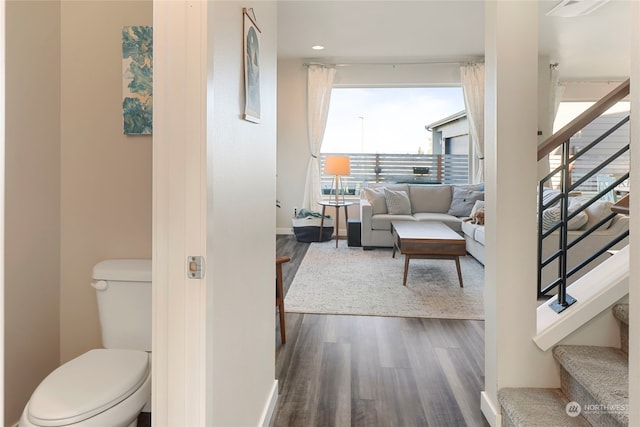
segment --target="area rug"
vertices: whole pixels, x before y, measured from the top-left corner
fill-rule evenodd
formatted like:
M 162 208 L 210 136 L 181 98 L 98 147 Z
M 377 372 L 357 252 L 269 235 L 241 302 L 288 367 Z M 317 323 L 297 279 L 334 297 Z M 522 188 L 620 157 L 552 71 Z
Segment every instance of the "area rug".
M 397 254 L 393 259 L 391 249 L 377 249 L 365 251 L 361 248 L 347 246 L 344 240 L 337 249 L 334 241 L 319 243 L 312 243 L 301 264 L 286 295 L 285 302 L 285 311 L 300 313 L 360 315 L 429 318 L 466 319 L 484 320 L 483 293 L 484 267 L 471 256 L 460 257 L 464 287 L 460 289 L 454 260 L 411 259 L 406 287 L 402 285 L 404 266 L 404 256 Z

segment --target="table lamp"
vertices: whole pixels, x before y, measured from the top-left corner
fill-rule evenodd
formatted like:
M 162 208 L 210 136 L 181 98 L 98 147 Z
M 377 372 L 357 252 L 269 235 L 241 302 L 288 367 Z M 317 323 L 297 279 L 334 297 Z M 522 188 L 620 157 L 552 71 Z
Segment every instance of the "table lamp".
M 335 188 L 335 203 L 338 204 L 338 196 L 340 188 L 340 176 L 350 175 L 350 158 L 347 156 L 327 156 L 325 159 L 324 172 L 325 174 L 334 176 L 332 186 L 332 188 Z M 343 194 L 343 202 L 344 200 L 344 192 Z

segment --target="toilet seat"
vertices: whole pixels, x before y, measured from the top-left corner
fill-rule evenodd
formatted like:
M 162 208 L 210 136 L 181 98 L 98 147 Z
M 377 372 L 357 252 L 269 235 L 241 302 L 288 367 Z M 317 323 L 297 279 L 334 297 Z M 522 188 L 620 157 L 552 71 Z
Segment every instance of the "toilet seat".
M 52 427 L 78 423 L 105 411 L 123 401 L 137 390 L 149 379 L 150 370 L 149 353 L 135 350 L 98 349 L 88 352 L 62 365 L 45 378 L 32 395 L 28 407 L 28 420 L 35 425 Z

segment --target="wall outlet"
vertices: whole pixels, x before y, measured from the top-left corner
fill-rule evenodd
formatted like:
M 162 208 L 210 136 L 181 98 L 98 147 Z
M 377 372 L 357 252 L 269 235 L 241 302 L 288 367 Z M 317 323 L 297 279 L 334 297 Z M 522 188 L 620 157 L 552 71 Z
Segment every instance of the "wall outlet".
M 298 208 L 297 207 L 293 207 L 293 216 L 294 218 L 297 217 L 298 212 Z

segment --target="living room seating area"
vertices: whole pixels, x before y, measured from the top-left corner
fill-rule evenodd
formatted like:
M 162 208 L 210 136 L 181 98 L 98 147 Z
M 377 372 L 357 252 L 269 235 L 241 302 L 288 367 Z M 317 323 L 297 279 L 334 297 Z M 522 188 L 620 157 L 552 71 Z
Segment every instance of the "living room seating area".
M 456 232 L 461 233 L 463 219 L 469 217 L 476 202 L 484 199 L 484 184 L 457 185 L 451 184 L 426 185 L 420 184 L 388 184 L 372 183 L 361 192 L 360 206 L 361 228 L 361 241 L 364 249 L 370 249 L 376 247 L 393 247 L 393 239 L 390 226 L 392 221 L 438 221 L 444 223 Z
M 361 191 L 360 207 L 361 223 L 361 241 L 364 249 L 372 249 L 376 247 L 393 247 L 393 237 L 391 231 L 391 221 L 440 221 L 465 237 L 468 253 L 481 263 L 485 263 L 485 230 L 484 222 L 468 220 L 484 203 L 484 184 L 457 185 L 453 184 L 428 185 L 414 184 L 393 184 L 373 183 Z M 605 243 L 629 228 L 629 218 L 624 215 L 617 215 L 580 241 L 568 251 L 567 265 L 570 270 L 593 253 L 593 248 L 602 247 Z M 611 213 L 611 203 L 603 200 L 592 204 L 571 222 L 568 234 L 569 243 L 579 238 L 590 228 Z M 558 249 L 559 232 L 555 231 L 547 238 L 543 240 L 542 253 L 545 259 Z M 557 276 L 557 261 L 551 263 L 544 268 L 542 274 L 542 284 L 551 283 Z M 547 228 L 553 225 L 558 205 L 543 211 L 543 218 Z M 578 207 L 583 201 L 579 196 L 570 199 L 570 210 Z M 593 261 L 591 268 L 605 260 L 609 256 L 605 254 Z M 571 283 L 585 274 L 586 270 L 571 277 Z M 621 247 L 627 244 L 626 238 L 614 247 Z M 556 190 L 549 190 L 550 196 Z

